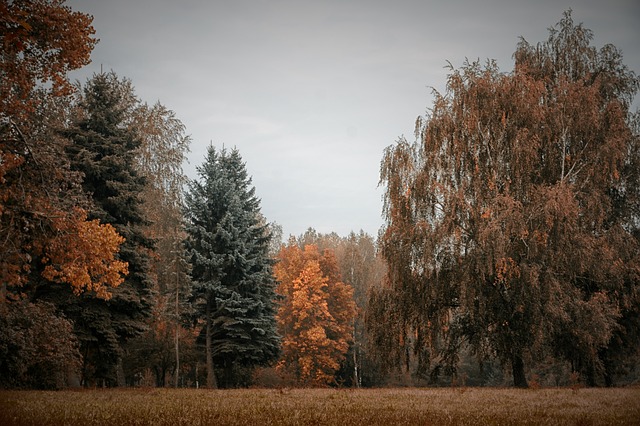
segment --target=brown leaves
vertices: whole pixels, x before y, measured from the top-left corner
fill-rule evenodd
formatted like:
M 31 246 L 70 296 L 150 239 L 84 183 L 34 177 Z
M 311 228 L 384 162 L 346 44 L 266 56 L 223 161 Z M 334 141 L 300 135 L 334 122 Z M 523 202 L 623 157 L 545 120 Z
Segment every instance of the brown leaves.
M 622 291 L 638 264 L 638 257 L 629 255 L 628 243 L 637 251 L 637 210 L 639 195 L 637 128 L 629 120 L 628 100 L 638 91 L 640 80 L 622 64 L 620 54 L 608 47 L 600 52 L 588 45 L 592 34 L 580 25 L 574 26 L 568 12 L 546 42 L 534 47 L 522 42 L 515 53 L 516 67 L 512 73 L 501 73 L 494 62 L 467 62 L 449 75 L 446 95 L 437 95 L 430 116 L 417 121 L 415 144 L 400 143 L 387 149 L 382 163 L 381 184 L 386 185 L 385 202 L 386 228 L 381 240 L 382 252 L 389 265 L 389 282 L 398 295 L 397 308 L 409 317 L 423 315 L 422 322 L 432 321 L 437 310 L 424 308 L 434 297 L 420 298 L 419 283 L 435 297 L 441 310 L 454 305 L 461 315 L 478 322 L 471 340 L 480 342 L 479 333 L 484 333 L 499 354 L 553 338 L 531 330 L 551 328 L 553 314 L 560 318 L 572 310 L 583 316 L 587 310 L 576 306 L 604 289 L 616 288 Z M 602 330 L 611 326 L 613 316 L 600 315 Z M 511 324 L 504 332 L 492 333 L 493 326 Z M 620 269 L 622 258 L 627 259 L 627 270 Z M 626 239 L 618 234 L 625 228 Z
M 42 262 L 45 266 L 41 276 L 51 281 L 70 284 L 76 294 L 92 291 L 100 298 L 106 299 L 110 298 L 109 288 L 114 288 L 121 284 L 128 272 L 128 264 L 116 259 L 116 254 L 124 240 L 110 224 L 100 224 L 98 220 L 87 221 L 85 211 L 77 210 L 73 216 L 60 219 L 56 221 L 57 228 L 60 230 L 57 237 L 45 244 Z

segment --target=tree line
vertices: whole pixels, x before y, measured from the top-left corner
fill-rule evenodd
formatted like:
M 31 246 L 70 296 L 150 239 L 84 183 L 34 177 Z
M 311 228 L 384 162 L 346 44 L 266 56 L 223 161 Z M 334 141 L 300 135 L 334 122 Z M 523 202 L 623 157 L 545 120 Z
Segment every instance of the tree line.
M 481 385 L 565 384 L 580 380 L 590 385 L 610 385 L 637 377 L 640 319 L 638 284 L 640 277 L 639 118 L 629 110 L 640 83 L 614 46 L 591 47 L 592 32 L 573 22 L 569 11 L 551 31 L 548 40 L 535 46 L 520 40 L 512 73 L 501 73 L 494 61 L 468 63 L 449 74 L 446 94 L 436 93 L 432 110 L 417 121 L 415 143 L 402 139 L 385 150 L 381 166 L 385 224 L 377 239 L 362 232 L 344 237 L 310 230 L 283 243 L 282 229 L 262 215 L 259 200 L 239 151 L 209 147 L 195 179 L 187 179 L 182 169 L 191 141 L 177 115 L 159 102 L 149 105 L 137 97 L 132 82 L 112 72 L 96 74 L 83 83 L 71 83 L 68 72 L 88 64 L 96 41 L 91 16 L 72 10 L 61 0 L 1 1 L 0 126 L 0 387 L 59 388 L 69 386 L 317 386 L 444 385 L 462 382 Z

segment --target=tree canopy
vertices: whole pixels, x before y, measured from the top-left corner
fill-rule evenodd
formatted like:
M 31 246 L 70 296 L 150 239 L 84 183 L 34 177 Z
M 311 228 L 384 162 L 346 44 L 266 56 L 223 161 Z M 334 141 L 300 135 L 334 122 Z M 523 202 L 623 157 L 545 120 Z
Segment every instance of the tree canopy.
M 513 55 L 514 69 L 504 73 L 493 60 L 466 62 L 458 69 L 451 66 L 444 93 L 434 92 L 433 106 L 416 121 L 414 143 L 402 138 L 385 150 L 380 169 L 385 223 L 377 240 L 361 231 L 344 237 L 311 229 L 283 244 L 283 227 L 267 220 L 239 150 L 209 147 L 193 181 L 183 171 L 191 139 L 176 114 L 161 103 L 147 104 L 136 96 L 133 82 L 110 71 L 72 85 L 67 73 L 88 64 L 96 42 L 93 17 L 64 6 L 64 0 L 0 0 L 0 387 L 57 389 L 69 386 L 173 385 L 198 387 L 205 375 L 207 387 L 420 385 L 454 383 L 525 386 L 545 375 L 544 386 L 581 382 L 597 386 L 637 380 L 640 339 L 640 113 L 630 110 L 640 86 L 640 78 L 626 66 L 616 46 L 592 47 L 593 33 L 565 13 L 543 42 L 532 44 L 521 38 Z
M 581 25 L 574 25 L 569 11 L 550 32 L 548 40 L 533 46 L 522 39 L 514 55 L 515 67 L 511 73 L 501 73 L 494 61 L 468 63 L 449 74 L 446 94 L 434 93 L 435 101 L 427 117 L 417 119 L 415 144 L 402 140 L 386 150 L 381 166 L 381 182 L 385 187 L 385 226 L 381 241 L 383 255 L 388 263 L 388 288 L 377 295 L 379 303 L 391 302 L 392 306 L 379 306 L 381 315 L 394 313 L 396 335 L 414 334 L 413 344 L 426 364 L 454 366 L 461 343 L 466 341 L 480 357 L 493 355 L 512 367 L 515 386 L 527 386 L 523 359 L 547 349 L 571 361 L 574 368 L 592 383 L 606 371 L 602 355 L 619 331 L 625 314 L 637 318 L 637 288 L 640 270 L 638 238 L 639 164 L 637 118 L 629 114 L 630 103 L 638 89 L 638 77 L 622 63 L 622 54 L 610 44 L 599 50 L 591 46 L 592 33 Z
M 321 254 L 315 245 L 306 245 L 301 249 L 293 239 L 289 245 L 281 249 L 274 272 L 279 282 L 277 291 L 283 298 L 277 314 L 278 328 L 283 337 L 282 348 L 283 354 L 277 368 L 294 375 L 299 385 L 323 386 L 334 384 L 336 374 L 343 362 L 353 336 L 353 323 L 356 313 L 352 287 L 342 282 L 335 254 L 328 248 Z

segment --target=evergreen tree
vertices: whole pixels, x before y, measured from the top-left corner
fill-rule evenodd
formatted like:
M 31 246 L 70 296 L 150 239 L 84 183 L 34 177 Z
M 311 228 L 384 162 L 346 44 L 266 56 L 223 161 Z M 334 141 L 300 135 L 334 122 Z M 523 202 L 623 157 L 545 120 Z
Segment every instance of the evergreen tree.
M 206 160 L 197 170 L 201 180 L 190 182 L 185 199 L 188 237 L 186 243 L 188 255 L 192 265 L 193 295 L 197 308 L 197 317 L 205 322 L 200 336 L 205 342 L 207 358 L 207 387 L 217 387 L 218 383 L 214 369 L 220 372 L 220 387 L 230 387 L 245 384 L 245 373 L 250 372 L 253 367 L 267 364 L 278 356 L 280 342 L 276 330 L 274 302 L 276 284 L 272 272 L 273 262 L 268 255 L 271 237 L 267 226 L 260 213 L 259 202 L 238 150 L 217 152 L 213 147 L 209 147 Z
M 140 141 L 127 124 L 130 110 L 137 103 L 131 83 L 127 80 L 120 80 L 114 72 L 96 75 L 87 82 L 78 98 L 76 114 L 69 129 L 64 133 L 72 142 L 68 148 L 71 167 L 83 175 L 82 187 L 91 197 L 88 219 L 98 219 L 103 223 L 111 224 L 126 241 L 120 247 L 119 259 L 127 263 L 129 273 L 123 284 L 114 290 L 109 300 L 100 299 L 91 294 L 86 294 L 79 298 L 71 297 L 69 291 L 63 290 L 55 296 L 59 305 L 75 323 L 80 342 L 83 359 L 83 380 L 86 384 L 99 382 L 122 385 L 124 380 L 120 363 L 122 356 L 122 345 L 129 339 L 141 333 L 145 329 L 144 321 L 151 313 L 153 302 L 152 283 L 149 277 L 150 254 L 154 243 L 144 235 L 143 228 L 147 223 L 141 209 L 141 193 L 144 187 L 144 178 L 136 171 L 134 155 Z

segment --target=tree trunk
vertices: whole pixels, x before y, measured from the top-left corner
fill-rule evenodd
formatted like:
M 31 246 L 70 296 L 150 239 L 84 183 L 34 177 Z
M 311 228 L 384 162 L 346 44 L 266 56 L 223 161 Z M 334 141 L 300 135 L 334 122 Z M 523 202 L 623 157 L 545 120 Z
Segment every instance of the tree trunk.
M 155 379 L 155 383 L 156 387 L 162 387 L 162 382 L 161 375 L 162 375 L 160 367 L 156 366 L 153 369 Z
M 207 387 L 211 389 L 216 389 L 217 387 L 214 368 L 212 350 L 212 332 L 211 309 L 211 304 L 210 299 L 208 296 L 206 306 L 206 357 L 207 379 Z
M 177 388 L 180 378 L 180 276 L 179 271 L 177 265 L 176 267 L 176 340 L 175 344 L 176 352 L 176 368 L 174 377 L 173 386 Z M 176 265 L 179 263 L 176 260 Z
M 225 360 L 224 365 L 224 376 L 223 380 L 222 387 L 227 389 L 236 387 L 236 384 L 234 380 L 233 373 L 234 373 L 233 368 L 233 363 L 229 360 Z
M 604 383 L 606 387 L 614 387 L 614 369 L 613 365 L 608 356 L 603 354 L 599 356 L 604 366 L 603 379 L 604 377 Z
M 117 363 L 116 366 L 116 384 L 118 387 L 122 387 L 126 386 L 126 382 L 124 370 L 123 365 L 123 361 L 122 357 L 118 357 Z
M 176 389 L 179 385 L 180 360 L 179 353 L 179 333 L 180 329 L 179 320 L 179 291 L 178 280 L 176 280 L 176 294 L 175 303 L 176 317 L 175 340 L 175 365 L 174 386 Z M 176 271 L 176 277 L 178 274 Z
M 358 363 L 358 358 L 357 354 L 358 350 L 358 346 L 356 342 L 356 327 L 354 323 L 353 334 L 353 361 L 354 365 L 353 378 L 353 386 L 357 388 L 361 388 L 361 382 Z
M 179 385 L 179 373 L 180 369 L 179 348 L 179 326 L 180 325 L 176 324 L 175 335 L 175 367 L 174 382 L 174 386 L 176 389 Z
M 596 376 L 595 369 L 592 363 L 590 361 L 586 369 L 586 380 L 587 386 L 591 387 L 595 387 L 596 385 Z
M 515 387 L 524 388 L 528 388 L 528 384 L 526 378 L 524 368 L 524 363 L 521 354 L 517 354 L 512 356 L 512 368 L 514 384 Z

